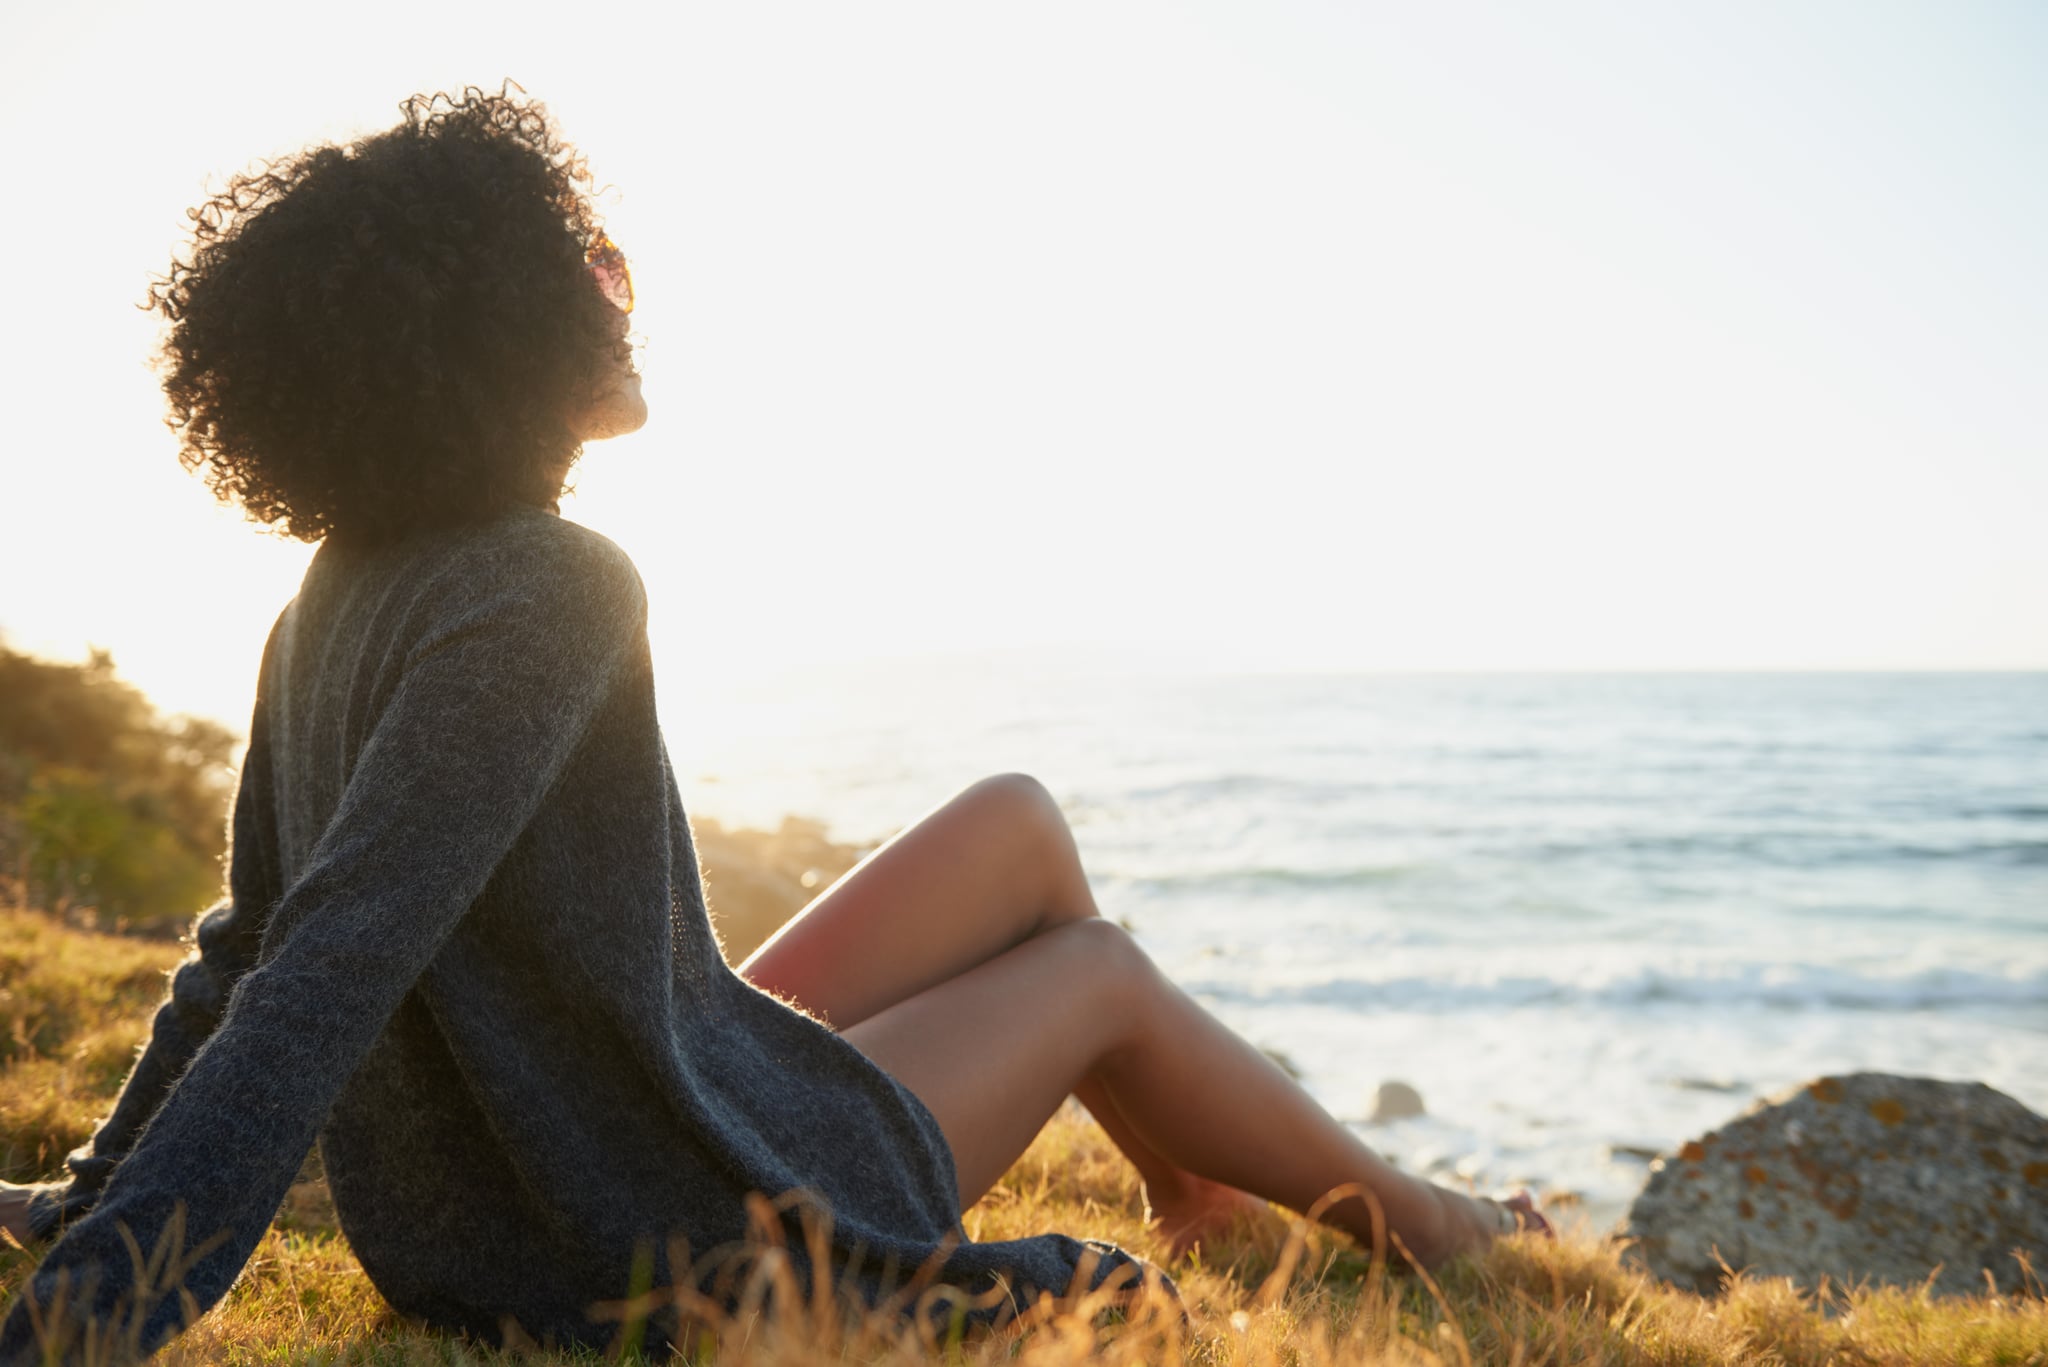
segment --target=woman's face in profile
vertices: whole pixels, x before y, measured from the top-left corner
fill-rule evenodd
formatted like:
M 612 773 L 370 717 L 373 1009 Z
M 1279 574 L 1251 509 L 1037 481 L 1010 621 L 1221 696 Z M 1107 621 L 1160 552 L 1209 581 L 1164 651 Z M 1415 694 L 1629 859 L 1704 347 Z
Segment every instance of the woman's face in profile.
M 605 373 L 589 401 L 571 416 L 570 426 L 580 440 L 587 442 L 625 434 L 639 429 L 647 419 L 648 411 L 641 389 L 641 380 L 630 359 L 621 359 Z M 615 337 L 623 340 L 629 328 L 628 315 L 622 311 L 614 310 Z

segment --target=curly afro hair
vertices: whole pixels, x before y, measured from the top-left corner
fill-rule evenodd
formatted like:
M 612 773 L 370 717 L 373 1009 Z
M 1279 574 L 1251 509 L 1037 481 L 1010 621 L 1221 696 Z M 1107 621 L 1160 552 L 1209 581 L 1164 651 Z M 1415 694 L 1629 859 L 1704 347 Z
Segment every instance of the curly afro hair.
M 420 529 L 484 520 L 514 505 L 552 506 L 581 447 L 569 419 L 631 356 L 617 312 L 589 277 L 585 254 L 600 238 L 585 161 L 557 135 L 543 107 L 508 82 L 503 91 L 409 97 L 397 127 L 341 146 L 321 144 L 241 174 L 193 211 L 193 241 L 150 290 L 148 304 L 170 323 L 159 357 L 182 463 L 258 522 L 305 540 L 388 541 Z

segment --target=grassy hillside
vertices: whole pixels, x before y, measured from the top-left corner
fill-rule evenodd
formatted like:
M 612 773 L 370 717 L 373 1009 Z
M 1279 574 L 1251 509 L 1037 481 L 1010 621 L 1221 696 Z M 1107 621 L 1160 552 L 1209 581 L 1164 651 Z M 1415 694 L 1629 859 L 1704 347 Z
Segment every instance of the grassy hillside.
M 1616 1250 L 1583 1237 L 1549 1245 L 1521 1238 L 1498 1245 L 1483 1263 L 1454 1265 L 1440 1280 L 1384 1272 L 1343 1238 L 1308 1229 L 1278 1214 L 1173 1269 L 1190 1315 L 1186 1322 L 1159 1303 L 1112 1315 L 1085 1303 L 1000 1336 L 953 1345 L 929 1342 L 898 1324 L 748 1317 L 718 1325 L 696 1346 L 695 1361 L 723 1363 L 1160 1362 L 1299 1367 L 1340 1362 L 1592 1364 L 2048 1364 L 2048 1303 L 2038 1297 L 1935 1302 L 1900 1290 L 1834 1293 L 1818 1304 L 1781 1283 L 1739 1281 L 1716 1302 L 1659 1286 L 1621 1267 Z M 176 946 L 70 930 L 40 913 L 0 910 L 0 1175 L 19 1181 L 48 1173 L 109 1103 L 142 1036 Z M 301 1182 L 228 1300 L 158 1359 L 173 1364 L 570 1362 L 570 1356 L 489 1353 L 400 1322 L 384 1305 L 340 1237 L 322 1184 Z M 1164 1249 L 1143 1224 L 1140 1195 L 1129 1169 L 1081 1112 L 1059 1116 L 999 1186 L 965 1218 L 970 1236 L 994 1240 L 1054 1229 L 1112 1239 L 1156 1258 Z M 753 897 L 756 922 L 830 881 L 854 856 L 795 824 L 775 834 L 701 832 L 714 902 Z M 0 1248 L 0 1297 L 10 1296 L 33 1265 L 32 1253 Z

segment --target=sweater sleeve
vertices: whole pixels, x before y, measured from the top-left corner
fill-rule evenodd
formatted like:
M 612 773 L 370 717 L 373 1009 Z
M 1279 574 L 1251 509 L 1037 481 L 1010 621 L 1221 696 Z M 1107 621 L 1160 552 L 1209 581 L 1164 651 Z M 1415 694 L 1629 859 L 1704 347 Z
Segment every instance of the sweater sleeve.
M 278 858 L 268 799 L 271 777 L 265 700 L 259 691 L 233 812 L 228 899 L 199 917 L 194 930 L 195 951 L 172 972 L 168 996 L 155 1013 L 148 1042 L 127 1079 L 114 1106 L 89 1141 L 66 1157 L 69 1180 L 46 1184 L 31 1201 L 28 1220 L 31 1237 L 45 1240 L 92 1209 L 108 1179 L 199 1049 L 216 1029 L 232 989 L 254 961 L 271 906 L 278 899 Z
M 257 961 L 236 982 L 220 1021 L 107 1180 L 94 1208 L 54 1245 L 0 1326 L 0 1365 L 42 1361 L 45 1346 L 63 1363 L 87 1360 L 93 1338 L 118 1350 L 150 1352 L 225 1294 L 268 1226 L 341 1089 L 555 783 L 624 669 L 645 658 L 644 597 L 632 566 L 612 544 L 592 536 L 551 539 L 540 552 L 466 567 L 473 581 L 416 636 L 323 834 L 270 915 Z

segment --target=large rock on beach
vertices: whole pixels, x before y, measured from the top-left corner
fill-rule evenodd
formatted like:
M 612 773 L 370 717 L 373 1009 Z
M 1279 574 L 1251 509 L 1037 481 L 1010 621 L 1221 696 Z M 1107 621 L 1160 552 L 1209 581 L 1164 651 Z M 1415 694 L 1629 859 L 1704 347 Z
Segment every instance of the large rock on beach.
M 2038 1269 L 2048 1268 L 2048 1120 L 1987 1085 L 1871 1073 L 1823 1078 L 1752 1107 L 1732 1122 L 1659 1159 L 1629 1213 L 1630 1256 L 1661 1279 L 1711 1296 L 1721 1290 L 1725 1265 L 1755 1276 L 1786 1276 L 1811 1290 L 1824 1278 L 1837 1285 L 1871 1281 L 1916 1287 L 1929 1281 L 1940 1294 L 1983 1293 L 1987 1270 L 2003 1292 L 2021 1291 L 2024 1271 L 2012 1252 L 2023 1250 Z
M 1425 1107 L 1420 1092 L 1410 1084 L 1395 1079 L 1381 1082 L 1373 1097 L 1366 1123 L 1370 1125 L 1382 1125 L 1401 1119 L 1425 1115 Z

